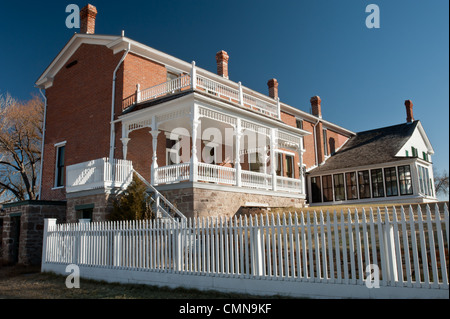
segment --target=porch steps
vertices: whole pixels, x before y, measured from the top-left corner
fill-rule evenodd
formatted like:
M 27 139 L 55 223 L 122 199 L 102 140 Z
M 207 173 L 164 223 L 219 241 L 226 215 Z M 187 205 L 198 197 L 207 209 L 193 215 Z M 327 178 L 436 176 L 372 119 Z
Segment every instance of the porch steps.
M 133 169 L 133 171 L 140 180 L 144 182 L 147 187 L 148 187 L 147 192 L 152 198 L 152 208 L 156 213 L 158 219 L 166 219 L 178 221 L 185 221 L 188 219 L 168 200 L 152 185 L 141 175 L 137 171 Z

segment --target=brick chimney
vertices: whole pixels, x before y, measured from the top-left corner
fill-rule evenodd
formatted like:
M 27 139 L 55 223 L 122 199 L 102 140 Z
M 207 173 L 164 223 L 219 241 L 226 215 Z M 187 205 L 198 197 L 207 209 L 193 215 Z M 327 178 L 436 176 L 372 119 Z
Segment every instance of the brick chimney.
M 228 79 L 229 78 L 228 73 L 228 63 L 229 57 L 227 53 L 227 52 L 223 51 L 219 51 L 216 55 L 217 67 L 217 74 L 224 77 Z
M 80 33 L 90 34 L 94 34 L 95 32 L 95 21 L 97 13 L 97 11 L 96 7 L 90 4 L 88 4 L 80 10 Z
M 278 97 L 278 82 L 277 80 L 273 78 L 274 79 L 270 79 L 267 84 L 269 89 L 269 96 L 274 99 L 277 99 Z
M 413 112 L 413 104 L 411 100 L 406 100 L 405 103 L 406 110 L 407 116 L 407 123 L 412 123 L 414 121 Z
M 321 107 L 321 100 L 319 96 L 315 96 L 310 99 L 312 114 L 312 115 L 316 116 L 320 118 L 322 118 Z

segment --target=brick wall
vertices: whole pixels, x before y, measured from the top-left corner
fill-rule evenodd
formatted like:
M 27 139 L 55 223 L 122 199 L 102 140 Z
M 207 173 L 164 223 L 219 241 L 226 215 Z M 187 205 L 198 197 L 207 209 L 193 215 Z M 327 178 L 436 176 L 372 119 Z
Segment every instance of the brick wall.
M 47 105 L 46 134 L 45 138 L 42 199 L 63 200 L 65 196 L 63 189 L 53 190 L 55 175 L 55 163 L 56 157 L 54 144 L 59 142 L 66 141 L 65 152 L 65 166 L 108 156 L 109 152 L 111 100 L 112 77 L 114 70 L 123 53 L 113 54 L 112 50 L 103 46 L 82 44 L 69 60 L 66 66 L 77 60 L 77 63 L 69 68 L 62 67 L 55 77 L 52 87 L 46 89 Z M 119 80 L 117 96 L 123 96 Z

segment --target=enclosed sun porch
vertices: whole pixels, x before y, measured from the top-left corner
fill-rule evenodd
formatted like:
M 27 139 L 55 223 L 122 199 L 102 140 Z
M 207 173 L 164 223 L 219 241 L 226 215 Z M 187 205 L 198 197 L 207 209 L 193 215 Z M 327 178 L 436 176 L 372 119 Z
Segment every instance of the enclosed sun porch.
M 116 145 L 114 157 L 120 157 L 111 161 L 105 158 L 78 164 L 67 167 L 66 192 L 73 192 L 95 188 L 126 187 L 131 181 L 133 169 L 139 173 L 154 186 L 173 185 L 186 182 L 207 184 L 213 186 L 220 186 L 245 188 L 253 192 L 281 192 L 305 198 L 304 172 L 302 159 L 303 147 L 303 136 L 310 133 L 285 124 L 281 121 L 279 100 L 260 94 L 228 80 L 221 82 L 196 73 L 195 62 L 190 72 L 150 88 L 141 89 L 137 87 L 136 93 L 123 100 L 123 113 L 116 122 L 121 124 L 120 140 L 122 145 Z

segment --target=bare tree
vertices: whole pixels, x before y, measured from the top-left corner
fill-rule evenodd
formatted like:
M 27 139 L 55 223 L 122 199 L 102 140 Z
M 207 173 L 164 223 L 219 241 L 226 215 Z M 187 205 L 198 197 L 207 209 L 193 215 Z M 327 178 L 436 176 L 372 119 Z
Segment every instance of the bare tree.
M 3 202 L 18 200 L 32 200 L 37 199 L 38 189 L 39 163 L 41 155 L 42 129 L 43 113 L 44 112 L 42 100 L 38 96 L 34 96 L 29 101 L 21 102 L 7 94 L 5 95 L 0 95 L 0 196 Z
M 435 171 L 434 174 L 435 191 L 436 195 L 440 194 L 447 195 L 449 194 L 449 176 L 447 172 L 445 171 L 441 173 L 439 173 Z

